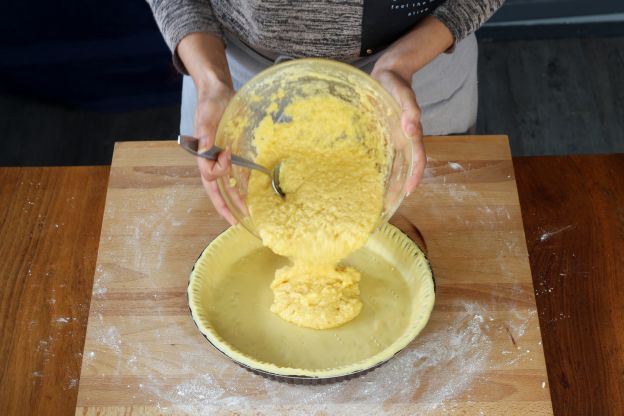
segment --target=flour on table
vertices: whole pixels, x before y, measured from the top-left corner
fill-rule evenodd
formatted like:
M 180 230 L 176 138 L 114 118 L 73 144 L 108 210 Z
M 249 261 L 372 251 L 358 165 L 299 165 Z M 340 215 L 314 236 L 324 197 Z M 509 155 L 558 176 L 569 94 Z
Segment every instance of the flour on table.
M 195 354 L 182 349 L 178 358 L 172 361 L 152 359 L 153 343 L 165 343 L 190 332 L 188 328 L 166 327 L 144 340 L 134 338 L 129 342 L 119 330 L 104 319 L 102 305 L 96 298 L 106 296 L 113 272 L 98 264 L 94 289 L 95 300 L 92 304 L 92 319 L 96 319 L 93 336 L 97 349 L 85 351 L 85 366 L 93 366 L 99 354 L 115 357 L 118 370 L 121 365 L 142 376 L 127 387 L 134 394 L 137 388 L 145 397 L 143 403 L 163 414 L 184 412 L 195 415 L 238 414 L 271 415 L 277 413 L 291 415 L 306 413 L 321 414 L 325 411 L 332 414 L 391 415 L 410 414 L 409 403 L 419 402 L 418 414 L 435 411 L 443 414 L 454 410 L 454 401 L 461 398 L 470 386 L 487 381 L 487 371 L 507 368 L 518 361 L 530 360 L 534 349 L 541 349 L 540 345 L 530 346 L 524 338 L 529 325 L 536 323 L 535 312 L 523 308 L 515 309 L 506 319 L 493 317 L 497 308 L 496 302 L 482 305 L 470 299 L 455 299 L 447 306 L 452 308 L 454 318 L 445 328 L 432 329 L 430 325 L 403 351 L 384 365 L 363 376 L 344 382 L 325 385 L 292 385 L 274 381 L 249 373 L 215 351 L 211 354 Z M 125 231 L 137 238 L 137 244 L 159 246 L 151 258 L 144 257 L 139 249 L 127 259 L 138 268 L 147 261 L 159 268 L 163 262 L 166 245 L 162 243 L 162 232 L 177 224 L 172 208 L 181 203 L 175 188 L 168 197 L 163 199 L 159 212 L 136 218 Z M 420 192 L 424 199 L 429 194 L 445 194 L 448 200 L 481 204 L 479 225 L 489 227 L 495 222 L 511 220 L 511 214 L 506 207 L 489 207 L 469 185 L 446 182 L 446 177 L 435 176 L 435 169 L 427 168 Z M 502 243 L 497 259 L 500 266 L 502 282 L 514 276 L 506 267 L 506 257 L 515 247 L 516 241 L 508 239 Z M 123 205 L 107 206 L 107 218 L 126 215 Z M 471 168 L 455 162 L 447 162 L 452 174 Z M 153 299 L 153 310 L 158 316 L 165 311 L 160 306 L 161 299 L 157 295 Z M 204 367 L 206 357 L 210 357 L 210 372 L 198 376 L 196 369 Z M 509 343 L 501 346 L 493 342 L 493 337 L 509 336 Z M 493 354 L 502 358 L 495 367 L 488 358 Z M 519 285 L 510 288 L 512 295 L 525 290 Z M 174 364 L 176 378 L 166 377 Z M 437 187 L 426 186 L 428 182 L 444 185 Z M 70 378 L 65 387 L 74 388 Z M 141 316 L 127 317 L 140 322 Z M 341 414 L 341 404 L 349 405 Z M 470 219 L 459 219 L 469 226 Z M 47 348 L 46 339 L 39 348 Z M 205 349 L 213 348 L 205 342 Z
M 545 231 L 540 235 L 539 240 L 540 242 L 544 242 L 548 240 L 555 235 L 559 234 L 565 231 L 572 229 L 576 227 L 576 226 L 571 224 L 566 226 L 551 230 L 552 231 Z
M 459 163 L 455 162 L 447 162 L 448 166 L 453 170 L 456 171 L 462 171 L 464 170 L 463 166 Z
M 149 382 L 142 383 L 141 389 L 152 396 L 162 411 L 181 411 L 198 415 L 211 415 L 218 411 L 251 412 L 261 415 L 269 415 L 279 410 L 280 414 L 294 415 L 301 414 L 301 409 L 308 406 L 316 412 L 331 411 L 345 401 L 349 402 L 349 412 L 366 415 L 389 414 L 404 414 L 401 405 L 415 400 L 422 403 L 420 410 L 451 410 L 449 401 L 457 397 L 492 367 L 488 360 L 493 348 L 492 333 L 506 325 L 512 332 L 518 345 L 524 335 L 529 315 L 518 313 L 511 322 L 496 321 L 489 314 L 488 310 L 476 303 L 467 301 L 456 304 L 453 308 L 461 308 L 446 330 L 431 332 L 426 330 L 402 352 L 382 366 L 363 376 L 339 383 L 326 385 L 292 385 L 271 380 L 251 374 L 226 359 L 215 361 L 213 372 L 170 386 L 165 377 L 149 375 Z M 528 352 L 515 350 L 509 352 L 505 365 L 524 359 Z M 242 391 L 241 384 L 254 386 L 251 392 Z M 255 381 L 242 383 L 238 380 L 250 377 Z M 233 370 L 234 377 L 225 377 L 226 373 L 231 375 Z
M 120 352 L 121 344 L 121 337 L 118 329 L 113 326 L 109 326 L 108 328 L 102 329 L 98 335 L 98 342 L 103 345 L 111 349 L 116 352 Z

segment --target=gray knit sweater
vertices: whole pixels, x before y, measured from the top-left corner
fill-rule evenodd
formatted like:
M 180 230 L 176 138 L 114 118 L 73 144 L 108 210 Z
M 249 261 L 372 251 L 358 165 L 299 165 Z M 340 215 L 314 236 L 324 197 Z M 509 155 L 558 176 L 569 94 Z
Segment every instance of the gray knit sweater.
M 501 6 L 504 0 L 323 0 L 312 1 L 292 0 L 147 0 L 151 7 L 158 25 L 169 47 L 174 53 L 180 40 L 191 32 L 207 32 L 221 36 L 227 31 L 252 47 L 295 57 L 325 57 L 339 59 L 346 59 L 374 52 L 379 48 L 398 38 L 397 32 L 388 34 L 385 40 L 369 36 L 371 32 L 383 32 L 401 25 L 407 29 L 427 14 L 435 16 L 447 26 L 457 42 L 476 30 Z M 372 45 L 364 45 L 364 39 Z

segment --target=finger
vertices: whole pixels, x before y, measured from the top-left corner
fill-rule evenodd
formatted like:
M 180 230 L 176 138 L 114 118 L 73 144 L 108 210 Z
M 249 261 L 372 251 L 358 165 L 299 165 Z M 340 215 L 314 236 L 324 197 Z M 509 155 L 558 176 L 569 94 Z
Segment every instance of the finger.
M 203 124 L 201 125 L 196 123 L 195 127 L 193 131 L 193 135 L 199 139 L 198 148 L 198 153 L 202 153 L 210 149 L 214 144 L 214 129 L 210 126 Z
M 244 200 L 238 190 L 236 186 L 225 186 L 225 190 L 232 204 L 236 207 L 243 217 L 246 217 L 250 215 L 247 207 Z
M 217 127 L 217 122 L 214 118 L 211 109 L 207 107 L 205 103 L 198 102 L 195 114 L 193 129 L 193 135 L 199 139 L 199 147 L 207 150 L 211 148 L 214 143 Z
M 205 152 L 214 146 L 217 127 L 217 122 L 209 111 L 198 103 L 198 107 L 195 115 L 195 119 L 193 131 L 193 135 L 199 139 L 198 152 Z
M 225 201 L 219 192 L 218 187 L 216 181 L 205 181 L 202 177 L 202 182 L 207 192 L 210 199 L 218 213 L 232 225 L 236 224 L 238 222 L 229 209 Z
M 228 173 L 231 166 L 231 151 L 229 148 L 224 151 L 220 152 L 216 160 L 211 160 L 199 157 L 197 159 L 198 165 L 202 178 L 209 182 L 215 180 L 219 177 L 223 176 Z
M 214 135 L 210 134 L 199 134 L 195 136 L 199 138 L 198 151 L 198 153 L 202 153 L 207 151 L 211 149 L 214 144 Z
M 209 172 L 213 178 L 223 176 L 228 173 L 229 169 L 231 165 L 231 149 L 228 147 L 227 149 L 219 153 L 216 161 L 212 165 Z
M 394 73 L 386 71 L 382 71 L 372 76 L 378 80 L 397 102 L 401 109 L 401 127 L 403 131 L 408 137 L 412 138 L 416 135 L 421 116 L 421 111 L 417 101 L 416 96 L 411 86 L 411 80 L 404 79 Z
M 210 160 L 205 158 L 197 157 L 197 164 L 199 168 L 202 179 L 208 182 L 216 180 L 217 177 L 212 174 L 214 163 L 215 165 L 216 161 Z
M 421 181 L 423 177 L 426 164 L 426 154 L 422 138 L 422 127 L 420 124 L 417 132 L 417 137 L 413 141 L 413 151 L 412 172 L 412 176 L 407 180 L 406 187 L 406 192 L 411 193 Z
M 397 93 L 402 112 L 401 119 L 401 125 L 404 132 L 408 137 L 413 138 L 417 135 L 421 116 L 421 111 L 416 99 L 416 96 L 412 89 L 408 87 L 401 87 Z

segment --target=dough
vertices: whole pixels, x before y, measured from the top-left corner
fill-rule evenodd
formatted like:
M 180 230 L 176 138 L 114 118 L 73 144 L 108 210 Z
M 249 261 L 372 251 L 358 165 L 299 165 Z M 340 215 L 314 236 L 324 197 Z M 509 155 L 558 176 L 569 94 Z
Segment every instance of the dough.
M 336 327 L 352 320 L 360 313 L 362 306 L 359 296 L 360 273 L 356 270 L 338 265 L 339 261 L 365 244 L 379 219 L 383 207 L 384 183 L 388 162 L 388 152 L 383 130 L 369 115 L 373 111 L 363 102 L 355 104 L 328 93 L 308 97 L 296 95 L 282 110 L 273 105 L 255 129 L 256 162 L 271 168 L 281 161 L 280 184 L 286 195 L 283 199 L 273 192 L 269 177 L 253 170 L 249 181 L 247 201 L 253 221 L 264 244 L 278 254 L 289 257 L 293 264 L 277 271 L 272 286 L 274 301 L 270 309 L 283 319 L 304 327 L 319 329 Z

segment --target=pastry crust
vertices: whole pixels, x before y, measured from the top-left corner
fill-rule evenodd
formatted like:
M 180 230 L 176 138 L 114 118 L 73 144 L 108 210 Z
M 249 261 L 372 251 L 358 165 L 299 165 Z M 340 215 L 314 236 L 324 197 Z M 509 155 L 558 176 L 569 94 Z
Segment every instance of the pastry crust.
M 269 286 L 276 270 L 287 265 L 287 260 L 273 253 L 240 225 L 232 227 L 215 239 L 204 251 L 196 263 L 190 278 L 188 290 L 189 304 L 193 319 L 201 332 L 214 346 L 239 364 L 261 371 L 281 376 L 331 378 L 362 372 L 388 360 L 415 338 L 427 323 L 434 304 L 434 287 L 431 270 L 423 253 L 407 236 L 387 223 L 377 230 L 362 248 L 348 256 L 341 265 L 362 270 L 361 291 L 362 311 L 352 322 L 337 328 L 318 330 L 294 326 L 268 311 L 274 297 Z

